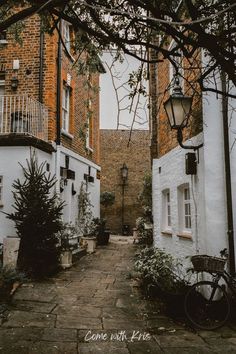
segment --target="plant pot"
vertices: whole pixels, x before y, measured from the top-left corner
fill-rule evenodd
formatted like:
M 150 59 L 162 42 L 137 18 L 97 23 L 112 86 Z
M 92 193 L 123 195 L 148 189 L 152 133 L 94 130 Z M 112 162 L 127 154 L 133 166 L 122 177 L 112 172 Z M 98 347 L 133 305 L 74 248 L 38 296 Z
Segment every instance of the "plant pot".
M 99 234 L 98 233 L 97 240 L 97 244 L 100 245 L 107 245 L 109 242 L 110 235 L 110 231 L 104 231 L 103 233 Z
M 93 253 L 95 251 L 96 245 L 96 237 L 89 237 L 83 236 L 82 238 L 81 236 L 82 246 L 83 247 L 87 247 L 87 253 Z
M 72 266 L 72 251 L 68 250 L 64 251 L 62 251 L 60 258 L 61 267 L 64 269 L 69 268 Z

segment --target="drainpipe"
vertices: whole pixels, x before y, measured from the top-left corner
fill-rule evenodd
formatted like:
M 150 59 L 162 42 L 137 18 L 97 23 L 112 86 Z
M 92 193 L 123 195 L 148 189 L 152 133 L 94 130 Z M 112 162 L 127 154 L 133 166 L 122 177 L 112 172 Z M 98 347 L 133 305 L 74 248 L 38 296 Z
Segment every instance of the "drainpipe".
M 40 50 L 39 48 L 40 54 L 40 60 L 39 77 L 39 102 L 42 103 L 43 103 L 43 71 L 44 53 L 44 34 L 42 30 L 42 21 L 41 19 L 40 32 Z
M 231 178 L 230 156 L 229 149 L 229 143 L 228 120 L 228 99 L 225 94 L 227 93 L 226 82 L 226 75 L 223 71 L 221 74 L 222 92 L 223 92 L 222 101 L 222 106 L 223 124 L 224 144 L 225 166 L 226 191 L 227 211 L 227 218 L 228 228 L 227 235 L 228 233 L 229 256 L 229 265 L 230 273 L 232 276 L 235 272 L 235 260 L 234 237 L 233 213 L 232 197 Z
M 55 164 L 55 172 L 57 181 L 56 186 L 56 191 L 59 196 L 60 196 L 60 152 L 61 146 L 60 148 L 61 142 L 61 72 L 62 50 L 62 45 L 61 40 L 59 35 L 58 37 L 58 41 L 57 62 L 57 82 L 56 103 L 56 138 L 55 143 L 56 143 Z M 61 20 L 59 24 L 59 30 L 61 34 Z
M 61 141 L 61 70 L 62 50 L 62 45 L 61 40 L 59 35 L 58 37 L 58 44 L 57 63 L 57 89 L 56 108 L 56 144 L 59 145 L 60 145 Z M 60 20 L 59 28 L 60 34 L 61 32 L 61 22 Z

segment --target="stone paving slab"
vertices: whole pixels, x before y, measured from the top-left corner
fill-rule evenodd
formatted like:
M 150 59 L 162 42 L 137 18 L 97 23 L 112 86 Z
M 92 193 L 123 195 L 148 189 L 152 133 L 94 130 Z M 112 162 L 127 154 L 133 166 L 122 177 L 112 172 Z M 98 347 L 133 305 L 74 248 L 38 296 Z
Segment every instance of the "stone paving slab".
M 4 322 L 2 326 L 11 328 L 12 327 L 40 327 L 44 328 L 49 327 L 54 327 L 55 323 L 56 317 L 55 315 L 47 314 L 36 313 L 24 311 L 20 311 L 19 310 L 15 311 L 11 311 L 6 322 Z
M 37 283 L 27 283 L 16 292 L 9 314 L 0 327 L 0 353 L 7 354 L 79 354 L 83 353 L 96 354 L 157 354 L 162 353 L 173 354 L 236 353 L 236 325 L 232 323 L 216 331 L 202 331 L 194 332 L 189 330 L 183 325 L 172 320 L 167 316 L 163 315 L 164 305 L 159 301 L 144 299 L 138 288 L 138 282 L 131 278 L 133 259 L 137 246 L 132 244 L 132 237 L 111 237 L 112 242 L 106 247 L 99 247 L 94 254 L 82 258 L 77 265 L 68 270 L 62 272 L 50 279 Z
M 102 329 L 102 324 L 101 319 L 93 318 L 79 317 L 81 316 L 71 315 L 64 316 L 62 315 L 58 315 L 57 318 L 56 324 L 56 328 L 62 328 L 87 329 Z

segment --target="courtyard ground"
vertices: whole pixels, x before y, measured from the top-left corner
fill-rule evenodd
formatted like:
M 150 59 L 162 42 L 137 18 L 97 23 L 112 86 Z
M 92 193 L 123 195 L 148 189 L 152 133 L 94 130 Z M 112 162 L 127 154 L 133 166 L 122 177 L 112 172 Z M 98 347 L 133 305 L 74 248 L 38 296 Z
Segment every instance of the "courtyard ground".
M 143 298 L 136 280 L 131 276 L 133 272 L 133 259 L 137 246 L 133 245 L 132 238 L 113 236 L 108 246 L 97 248 L 96 253 L 83 257 L 77 265 L 68 270 L 59 273 L 56 277 L 46 281 L 35 283 L 27 283 L 20 287 L 14 296 L 10 310 L 2 320 L 0 328 L 0 353 L 7 354 L 13 353 L 26 354 L 55 354 L 59 353 L 64 354 L 156 354 L 163 353 L 172 354 L 236 353 L 236 325 L 230 324 L 217 331 L 208 332 L 200 331 L 195 333 L 184 326 L 159 313 L 154 302 Z

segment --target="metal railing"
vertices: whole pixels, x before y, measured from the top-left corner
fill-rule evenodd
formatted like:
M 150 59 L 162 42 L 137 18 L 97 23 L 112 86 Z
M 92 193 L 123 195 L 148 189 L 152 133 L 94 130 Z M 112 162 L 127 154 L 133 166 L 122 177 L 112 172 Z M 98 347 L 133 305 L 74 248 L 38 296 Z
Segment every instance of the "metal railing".
M 30 135 L 45 141 L 48 141 L 48 109 L 44 105 L 37 101 L 29 97 L 24 95 L 20 96 L 16 95 L 5 95 L 0 97 L 0 135 L 13 133 L 18 134 L 23 134 Z

